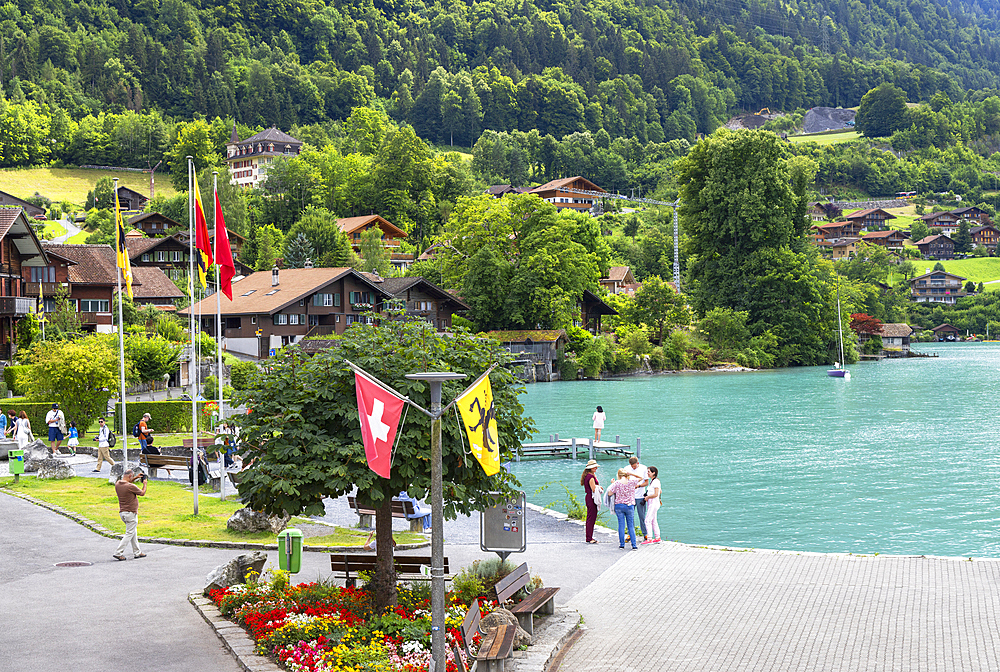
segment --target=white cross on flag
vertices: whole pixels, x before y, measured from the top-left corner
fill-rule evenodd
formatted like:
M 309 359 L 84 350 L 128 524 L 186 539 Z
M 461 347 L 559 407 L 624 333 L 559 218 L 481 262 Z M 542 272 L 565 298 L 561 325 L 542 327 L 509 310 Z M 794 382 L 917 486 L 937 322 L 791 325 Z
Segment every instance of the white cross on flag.
M 392 449 L 404 403 L 404 399 L 387 390 L 355 370 L 356 390 L 361 428 L 366 457 L 370 468 L 381 477 L 389 478 Z

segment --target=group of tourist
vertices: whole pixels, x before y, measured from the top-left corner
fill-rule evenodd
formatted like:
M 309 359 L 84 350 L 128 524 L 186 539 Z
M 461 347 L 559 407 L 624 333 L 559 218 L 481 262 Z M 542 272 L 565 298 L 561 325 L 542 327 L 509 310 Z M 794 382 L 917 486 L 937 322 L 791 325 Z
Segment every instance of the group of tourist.
M 605 499 L 609 509 L 613 508 L 618 520 L 619 544 L 624 550 L 626 542 L 630 542 L 632 549 L 637 549 L 635 518 L 637 514 L 644 545 L 661 542 L 657 516 L 662 491 L 657 466 L 647 467 L 639 463 L 638 457 L 629 458 L 629 465 L 617 471 L 617 478 L 606 491 L 601 486 L 597 477 L 598 463 L 592 458 L 586 465 L 580 481 L 586 492 L 586 542 L 594 544 L 598 543 L 593 534 L 598 512 Z

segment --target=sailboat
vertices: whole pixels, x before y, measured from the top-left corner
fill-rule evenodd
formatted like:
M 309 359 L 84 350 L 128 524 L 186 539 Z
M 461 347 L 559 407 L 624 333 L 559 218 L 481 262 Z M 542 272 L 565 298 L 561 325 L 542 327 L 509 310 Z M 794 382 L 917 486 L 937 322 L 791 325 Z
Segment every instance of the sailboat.
M 834 368 L 827 371 L 827 375 L 831 377 L 837 377 L 850 380 L 850 372 L 843 366 L 844 358 L 843 336 L 842 325 L 842 317 L 839 292 L 839 277 L 838 275 L 837 296 L 838 322 L 838 336 L 840 357 L 840 361 L 835 363 Z

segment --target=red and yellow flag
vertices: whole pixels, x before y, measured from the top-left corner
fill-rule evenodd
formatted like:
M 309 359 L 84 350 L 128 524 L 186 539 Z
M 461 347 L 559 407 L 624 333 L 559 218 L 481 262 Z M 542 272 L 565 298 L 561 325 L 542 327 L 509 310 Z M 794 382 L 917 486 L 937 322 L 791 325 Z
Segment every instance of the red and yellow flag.
M 197 250 L 196 257 L 198 268 L 198 275 L 203 288 L 207 288 L 207 273 L 213 262 L 213 255 L 203 206 L 197 179 L 194 181 L 195 201 L 195 246 Z
M 215 259 L 218 266 L 219 278 L 221 291 L 232 301 L 232 279 L 235 275 L 235 269 L 226 227 L 217 189 L 215 189 Z
M 117 267 L 122 270 L 122 275 L 126 285 L 127 293 L 130 299 L 133 298 L 132 282 L 133 278 L 130 266 L 130 260 L 126 244 L 125 231 L 123 218 L 121 212 L 117 190 L 116 189 L 115 199 L 116 237 L 117 261 Z

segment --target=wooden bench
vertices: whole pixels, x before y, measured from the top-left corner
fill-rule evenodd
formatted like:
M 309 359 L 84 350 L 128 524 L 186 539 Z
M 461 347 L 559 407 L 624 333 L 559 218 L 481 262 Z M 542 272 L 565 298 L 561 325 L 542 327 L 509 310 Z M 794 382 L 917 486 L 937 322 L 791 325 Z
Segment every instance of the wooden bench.
M 192 457 L 155 454 L 140 454 L 139 461 L 140 466 L 146 467 L 151 478 L 155 478 L 157 469 L 162 468 L 166 470 L 169 476 L 173 469 L 180 469 L 190 471 Z M 218 491 L 221 486 L 221 473 L 217 470 L 208 470 L 209 478 L 209 486 Z
M 198 447 L 207 449 L 215 447 L 215 438 L 198 438 Z M 191 449 L 193 444 L 193 439 L 186 438 L 182 440 L 183 448 Z
M 410 532 L 422 532 L 424 528 L 422 520 L 423 516 L 417 517 L 416 511 L 412 502 L 392 499 L 392 518 L 399 518 L 410 519 Z M 362 507 L 354 496 L 348 496 L 348 504 L 359 516 L 359 527 L 366 528 L 373 528 L 376 511 L 373 509 Z
M 481 618 L 479 602 L 476 598 L 470 605 L 461 626 L 464 653 L 466 661 L 473 659 L 470 648 L 474 638 L 478 634 L 482 635 L 474 669 L 478 672 L 503 672 L 506 659 L 511 657 L 516 630 L 511 624 L 501 624 L 493 632 L 482 634 L 479 629 Z M 462 661 L 461 650 L 456 642 L 452 646 L 457 667 L 463 672 L 468 672 L 469 668 Z
M 533 634 L 533 613 L 554 614 L 554 597 L 560 588 L 538 588 L 533 591 L 522 601 L 512 606 L 510 610 L 518 619 L 519 623 L 529 634 Z M 512 598 L 518 591 L 525 587 L 530 579 L 530 575 L 527 563 L 523 563 L 510 574 L 495 585 L 498 601 L 501 605 Z
M 346 553 L 344 554 L 331 554 L 331 568 L 334 574 L 342 571 L 346 586 L 354 587 L 359 572 L 374 572 L 376 568 L 376 554 Z M 428 580 L 432 577 L 422 572 L 422 566 L 431 567 L 431 558 L 427 556 L 394 555 L 393 559 L 398 580 Z M 449 561 L 447 557 L 442 560 L 446 580 L 451 580 Z

